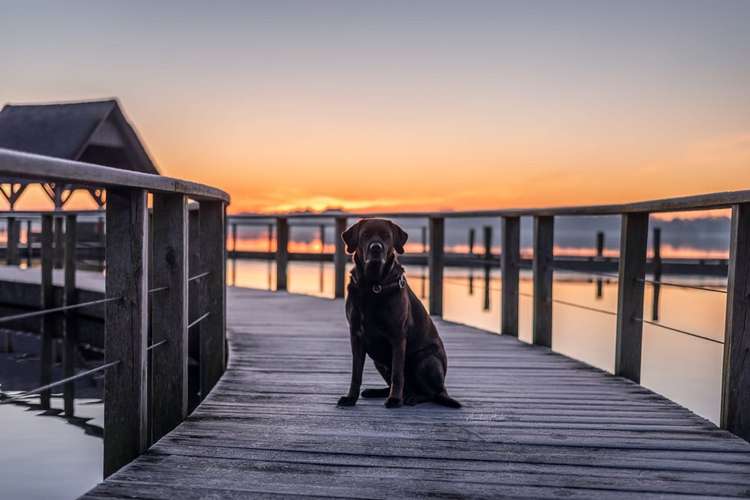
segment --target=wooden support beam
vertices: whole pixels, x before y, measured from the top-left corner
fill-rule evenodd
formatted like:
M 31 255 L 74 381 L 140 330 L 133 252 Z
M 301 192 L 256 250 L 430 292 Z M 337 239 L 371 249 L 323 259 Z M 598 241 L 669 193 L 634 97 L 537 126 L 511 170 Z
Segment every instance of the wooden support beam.
M 203 271 L 209 273 L 204 279 L 202 306 L 204 305 L 202 314 L 209 314 L 201 323 L 200 346 L 201 394 L 205 398 L 224 372 L 226 347 L 225 326 L 225 284 L 226 280 L 225 269 L 226 254 L 225 249 L 226 232 L 225 221 L 225 204 L 220 201 L 200 201 L 200 238 L 201 246 L 200 255 Z
M 54 307 L 53 266 L 53 217 L 49 215 L 42 215 L 41 252 L 41 292 L 40 309 L 46 309 Z M 41 325 L 40 376 L 40 387 L 51 383 L 53 355 L 54 317 L 51 313 L 42 316 Z M 43 409 L 50 409 L 50 390 L 40 392 L 40 404 Z
M 276 287 L 277 291 L 287 291 L 287 270 L 289 257 L 288 254 L 289 230 L 288 219 L 284 217 L 278 217 L 276 220 L 276 239 L 277 243 L 276 254 Z
M 64 220 L 62 216 L 56 216 L 54 219 L 54 269 L 62 269 L 64 260 L 64 225 L 63 227 Z
M 443 282 L 444 260 L 444 242 L 445 238 L 444 217 L 430 217 L 429 222 L 429 235 L 430 241 L 428 258 L 429 276 L 429 314 L 440 317 L 443 313 Z
M 616 334 L 615 374 L 627 378 L 640 383 L 642 340 L 642 322 L 644 294 L 644 283 L 646 264 L 649 214 L 644 213 L 623 214 L 621 226 L 618 287 L 617 330 Z
M 520 217 L 503 217 L 502 222 L 502 242 L 501 265 L 501 334 L 518 337 L 519 301 L 520 248 Z
M 167 342 L 152 350 L 152 390 L 151 399 L 153 420 L 151 438 L 155 442 L 179 424 L 187 416 L 188 406 L 188 216 L 186 195 L 154 193 L 153 198 L 153 284 L 154 289 L 167 288 L 151 295 L 151 307 L 154 312 L 151 317 L 152 346 L 164 341 Z
M 552 300 L 553 276 L 554 217 L 550 216 L 535 216 L 533 239 L 534 243 L 533 270 L 534 289 L 533 294 L 533 327 L 532 335 L 534 344 L 552 347 L 552 318 L 553 308 Z
M 345 244 L 342 238 L 343 233 L 347 227 L 347 217 L 335 217 L 334 242 L 335 242 L 334 261 L 334 271 L 335 275 L 334 290 L 334 298 L 343 298 L 345 294 L 346 268 L 347 258 L 345 251 Z
M 732 214 L 726 319 L 722 384 L 721 416 L 720 421 L 722 427 L 750 442 L 750 203 L 733 206 Z
M 76 273 L 77 217 L 74 213 L 65 217 L 65 241 L 63 305 L 77 304 Z M 64 312 L 63 333 L 63 377 L 67 378 L 75 375 L 75 363 L 77 344 L 77 319 L 76 310 Z M 69 382 L 63 386 L 64 413 L 66 417 L 74 417 L 75 382 Z
M 17 221 L 15 217 L 10 217 L 6 219 L 6 233 L 7 237 L 6 258 L 7 265 L 16 266 L 20 264 L 19 254 L 20 232 L 20 221 Z
M 107 371 L 105 377 L 104 444 L 103 472 L 105 479 L 144 451 L 147 445 L 147 343 L 148 321 L 147 307 L 148 301 L 148 216 L 146 192 L 141 190 L 111 189 L 107 193 L 106 228 L 106 293 L 108 297 L 122 299 L 107 303 L 105 310 L 105 362 L 119 362 Z

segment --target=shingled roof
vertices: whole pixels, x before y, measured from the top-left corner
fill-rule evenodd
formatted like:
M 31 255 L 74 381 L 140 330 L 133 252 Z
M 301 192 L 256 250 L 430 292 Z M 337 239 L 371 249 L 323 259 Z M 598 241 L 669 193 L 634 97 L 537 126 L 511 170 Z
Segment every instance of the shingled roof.
M 33 105 L 6 105 L 0 112 L 0 147 L 61 158 L 83 161 L 118 168 L 154 174 L 160 174 L 133 128 L 123 114 L 117 100 L 111 100 Z

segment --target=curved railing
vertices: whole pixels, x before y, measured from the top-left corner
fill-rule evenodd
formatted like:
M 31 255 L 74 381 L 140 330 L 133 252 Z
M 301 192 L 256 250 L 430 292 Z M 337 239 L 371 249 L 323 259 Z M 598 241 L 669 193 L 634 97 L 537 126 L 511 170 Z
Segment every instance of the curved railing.
M 445 240 L 445 220 L 453 218 L 500 218 L 502 222 L 501 256 L 493 256 L 485 235 L 485 262 L 498 257 L 501 270 L 501 334 L 517 336 L 519 320 L 519 274 L 522 264 L 520 249 L 520 217 L 533 217 L 533 256 L 531 264 L 533 280 L 532 340 L 534 344 L 552 347 L 553 302 L 594 311 L 616 317 L 615 374 L 640 383 L 642 348 L 642 332 L 644 323 L 675 332 L 724 344 L 724 361 L 722 383 L 721 426 L 750 441 L 750 349 L 750 190 L 745 190 L 622 204 L 566 207 L 440 212 L 326 213 L 237 215 L 230 217 L 232 254 L 236 252 L 236 225 L 272 224 L 275 228 L 276 289 L 285 290 L 287 286 L 287 270 L 290 254 L 288 246 L 290 222 L 309 224 L 310 219 L 333 221 L 335 238 L 334 265 L 334 296 L 344 297 L 346 256 L 343 243 L 339 237 L 351 219 L 376 216 L 406 219 L 427 219 L 429 229 L 422 234 L 429 272 L 429 314 L 441 316 L 443 311 L 443 271 L 446 263 Z M 729 260 L 713 267 L 727 272 L 728 286 L 726 290 L 675 283 L 661 279 L 661 258 L 647 262 L 647 246 L 650 214 L 732 208 Z M 555 216 L 598 216 L 621 215 L 620 258 L 606 260 L 615 267 L 610 274 L 595 266 L 569 266 L 565 270 L 584 270 L 585 274 L 616 279 L 618 283 L 618 307 L 614 312 L 556 299 L 552 294 L 553 270 L 562 268 L 553 257 Z M 646 283 L 661 286 L 689 287 L 727 295 L 725 337 L 723 342 L 644 318 L 644 288 Z M 652 278 L 645 277 L 648 265 Z
M 43 407 L 50 407 L 50 389 L 60 386 L 64 388 L 65 412 L 72 412 L 74 381 L 98 371 L 106 371 L 104 395 L 104 473 L 105 477 L 129 462 L 185 418 L 188 411 L 188 331 L 199 327 L 200 392 L 204 398 L 222 374 L 225 366 L 225 211 L 230 197 L 219 189 L 183 180 L 0 149 L 0 183 L 31 182 L 62 183 L 79 187 L 106 189 L 105 259 L 106 271 L 104 298 L 78 303 L 76 295 L 76 220 L 80 212 L 41 212 L 41 308 L 37 311 L 0 318 L 0 324 L 8 324 L 32 317 L 41 318 L 41 387 L 15 397 L 39 393 Z M 75 342 L 74 310 L 106 304 L 104 316 L 105 344 L 104 364 L 76 375 L 73 357 Z M 54 304 L 52 276 L 55 248 L 64 247 L 65 275 L 63 304 Z M 58 336 L 63 336 L 63 380 L 51 381 L 52 342 Z M 63 235 L 61 216 L 65 217 L 64 245 L 54 244 L 53 234 Z M 17 231 L 17 221 L 8 225 L 11 232 Z M 8 242 L 18 241 L 14 233 Z

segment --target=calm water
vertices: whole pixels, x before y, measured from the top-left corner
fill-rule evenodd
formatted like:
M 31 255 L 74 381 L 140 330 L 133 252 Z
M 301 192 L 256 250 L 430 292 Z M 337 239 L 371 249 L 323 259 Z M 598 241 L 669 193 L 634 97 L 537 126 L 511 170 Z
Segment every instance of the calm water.
M 643 385 L 679 403 L 715 423 L 719 420 L 721 378 L 723 345 L 671 331 L 644 323 L 642 374 Z M 553 350 L 567 355 L 609 372 L 613 372 L 616 328 L 614 316 L 557 303 L 553 304 Z M 487 278 L 483 270 L 450 268 L 445 270 L 444 295 L 444 319 L 499 333 L 500 319 L 500 270 L 492 270 Z M 726 294 L 661 286 L 659 298 L 659 323 L 721 341 L 723 337 Z M 617 305 L 617 280 L 604 280 L 601 285 L 601 297 L 597 297 L 597 281 L 578 274 L 556 271 L 553 292 L 554 299 L 614 312 Z M 291 292 L 333 297 L 333 264 L 294 262 L 289 264 L 288 287 Z M 274 289 L 274 264 L 260 261 L 239 260 L 228 262 L 228 283 L 243 287 Z M 519 338 L 526 342 L 531 342 L 532 310 L 531 297 L 533 287 L 530 273 L 523 272 L 520 285 Z M 426 283 L 427 270 L 419 267 L 409 267 L 406 272 L 412 289 L 426 303 L 428 295 Z M 726 280 L 713 278 L 669 277 L 665 280 L 725 289 Z M 644 318 L 652 318 L 653 286 L 646 285 Z

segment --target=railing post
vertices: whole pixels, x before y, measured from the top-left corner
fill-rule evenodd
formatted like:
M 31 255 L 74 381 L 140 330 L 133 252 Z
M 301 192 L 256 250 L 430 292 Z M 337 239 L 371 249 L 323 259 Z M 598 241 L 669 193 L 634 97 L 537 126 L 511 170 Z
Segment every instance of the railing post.
M 64 253 L 64 232 L 63 223 L 64 221 L 62 216 L 55 216 L 54 221 L 54 269 L 63 269 Z
M 598 231 L 596 234 L 596 260 L 599 261 L 603 258 L 604 247 L 605 243 L 605 233 L 602 231 Z M 601 277 L 596 277 L 596 298 L 602 298 L 603 294 L 603 282 Z
M 615 375 L 621 376 L 640 383 L 642 337 L 642 320 L 644 296 L 644 283 L 646 264 L 649 213 L 629 213 L 622 216 L 621 229 L 618 282 L 618 299 L 615 362 Z
M 20 263 L 19 258 L 20 223 L 20 221 L 16 221 L 15 217 L 10 217 L 6 219 L 7 236 L 6 255 L 6 261 L 8 265 L 17 265 Z
M 492 255 L 492 247 L 493 229 L 491 225 L 487 225 L 483 227 L 484 257 L 487 261 L 491 259 Z
M 750 440 L 750 375 L 750 291 L 750 202 L 733 206 L 732 215 L 725 335 L 723 373 L 722 379 L 721 426 L 746 440 Z
M 346 256 L 344 242 L 341 236 L 346 229 L 347 223 L 347 217 L 343 216 L 337 216 L 335 220 L 334 240 L 335 244 L 334 263 L 335 280 L 334 289 L 334 298 L 343 298 L 345 294 Z
M 26 237 L 27 257 L 26 255 L 27 268 L 32 268 L 33 250 L 33 241 L 32 222 L 30 219 L 26 221 Z
M 201 250 L 200 255 L 203 271 L 209 274 L 205 277 L 204 298 L 200 303 L 204 304 L 203 313 L 209 315 L 201 322 L 200 343 L 201 394 L 205 398 L 224 372 L 226 347 L 225 326 L 225 281 L 226 249 L 225 204 L 220 201 L 200 201 Z
M 152 312 L 151 320 L 152 332 L 152 344 L 167 341 L 152 352 L 152 372 L 153 376 L 151 402 L 153 406 L 152 438 L 155 442 L 186 418 L 188 407 L 188 228 L 187 199 L 185 195 L 154 193 L 153 198 L 153 288 L 167 287 L 162 291 L 156 292 L 151 296 Z
M 237 245 L 237 223 L 232 223 L 231 227 L 232 241 L 232 251 L 234 255 L 235 259 L 236 257 Z
M 278 217 L 276 220 L 276 239 L 277 243 L 276 252 L 276 287 L 277 291 L 287 291 L 287 277 L 288 255 L 289 228 L 288 219 L 284 217 Z
M 63 304 L 67 306 L 77 303 L 76 274 L 77 219 L 76 215 L 67 215 L 65 220 L 64 285 Z M 63 329 L 63 378 L 72 377 L 75 373 L 75 360 L 77 340 L 77 327 L 75 311 L 65 311 L 64 316 Z M 64 411 L 66 417 L 74 417 L 75 382 L 69 382 L 63 387 Z
M 474 253 L 475 237 L 475 230 L 474 228 L 470 228 L 468 234 L 468 254 L 472 257 Z
M 117 297 L 121 299 L 107 303 L 105 310 L 105 363 L 119 362 L 106 372 L 105 380 L 104 441 L 104 478 L 109 476 L 143 452 L 147 445 L 147 346 L 148 320 L 147 308 L 148 300 L 148 230 L 147 193 L 141 190 L 109 189 L 107 193 L 106 224 L 106 297 Z
M 534 344 L 550 347 L 552 346 L 552 311 L 553 263 L 554 229 L 554 216 L 534 216 L 534 238 L 533 273 L 534 286 L 533 295 L 533 331 L 532 336 Z
M 518 337 L 519 295 L 520 253 L 520 217 L 502 217 L 502 225 L 501 282 L 501 334 Z
M 653 266 L 653 280 L 658 283 L 653 283 L 652 314 L 652 321 L 658 321 L 659 315 L 660 282 L 662 277 L 661 241 L 661 229 L 658 227 L 653 227 L 653 234 L 652 246 L 653 250 L 653 258 L 652 262 Z
M 53 219 L 51 215 L 44 214 L 42 218 L 41 251 L 41 298 L 40 309 L 47 309 L 54 306 L 53 270 Z M 54 324 L 54 315 L 47 314 L 42 317 L 41 324 L 40 378 L 40 385 L 46 385 L 51 383 L 51 377 Z M 43 409 L 50 409 L 50 390 L 40 392 L 40 404 Z
M 429 236 L 430 240 L 428 260 L 430 285 L 429 288 L 429 314 L 440 317 L 443 313 L 443 282 L 444 260 L 444 217 L 429 217 Z
M 200 254 L 201 250 L 200 217 L 199 211 L 196 207 L 188 209 L 188 270 L 188 276 L 194 276 L 202 273 Z M 188 319 L 189 323 L 195 322 L 202 313 L 201 294 L 205 284 L 203 280 L 196 280 L 188 282 Z M 188 350 L 191 357 L 200 364 L 200 358 L 201 324 L 199 323 L 188 330 Z M 195 407 L 205 395 L 201 392 L 200 375 L 198 378 L 197 387 L 189 387 L 190 408 Z

